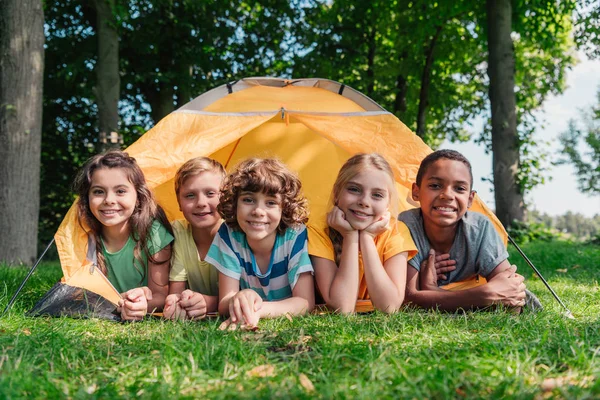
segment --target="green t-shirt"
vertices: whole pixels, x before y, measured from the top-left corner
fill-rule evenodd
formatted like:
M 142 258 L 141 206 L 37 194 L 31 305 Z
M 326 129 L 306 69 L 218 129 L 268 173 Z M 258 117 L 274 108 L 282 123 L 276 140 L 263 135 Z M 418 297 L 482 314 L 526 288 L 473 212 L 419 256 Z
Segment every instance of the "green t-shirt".
M 148 261 L 146 253 L 143 250 L 140 255 L 143 265 L 134 257 L 135 240 L 130 236 L 127 242 L 119 251 L 112 253 L 108 252 L 103 245 L 103 253 L 107 267 L 107 277 L 120 294 L 136 287 L 147 286 L 148 278 Z M 155 254 L 161 250 L 173 241 L 173 237 L 161 223 L 155 220 L 152 225 L 147 245 L 148 251 L 151 255 Z

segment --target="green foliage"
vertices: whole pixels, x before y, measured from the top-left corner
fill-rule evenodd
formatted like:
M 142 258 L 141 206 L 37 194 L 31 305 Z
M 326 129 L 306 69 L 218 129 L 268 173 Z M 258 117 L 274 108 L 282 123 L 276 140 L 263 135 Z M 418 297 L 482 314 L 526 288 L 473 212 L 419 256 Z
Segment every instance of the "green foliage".
M 552 243 L 538 242 L 524 245 L 523 249 L 575 315 L 575 320 L 564 319 L 561 308 L 512 248 L 510 259 L 526 277 L 527 286 L 544 302 L 545 310 L 538 314 L 515 315 L 505 312 L 470 312 L 453 314 L 408 310 L 389 316 L 378 313 L 351 316 L 317 315 L 303 318 L 263 320 L 257 332 L 219 332 L 217 320 L 181 323 L 151 319 L 140 323 L 122 324 L 96 320 L 77 320 L 66 318 L 27 318 L 23 314 L 61 276 L 57 266 L 42 265 L 9 314 L 0 320 L 0 385 L 2 397 L 11 398 L 199 398 L 547 398 L 598 398 L 600 391 L 597 351 L 600 335 L 598 316 L 600 312 L 600 252 L 596 246 L 575 246 L 562 242 Z M 0 267 L 0 306 L 1 310 L 27 270 L 23 268 Z
M 541 223 L 521 221 L 517 221 L 515 220 L 507 230 L 509 235 L 519 244 L 527 243 L 535 241 L 552 241 L 561 238 L 561 234 L 556 229 L 548 228 L 545 224 Z
M 600 89 L 597 96 L 599 103 L 589 111 L 582 111 L 581 116 L 584 126 L 583 130 L 575 120 L 570 120 L 568 130 L 561 135 L 560 140 L 563 152 L 567 156 L 558 163 L 569 163 L 573 165 L 577 173 L 578 187 L 580 191 L 593 195 L 600 195 Z
M 288 55 L 294 44 L 292 34 L 301 10 L 297 1 L 214 1 L 120 0 L 112 3 L 116 27 L 120 37 L 121 98 L 119 104 L 121 119 L 120 131 L 124 139 L 124 146 L 130 145 L 168 113 L 211 88 L 244 76 L 288 75 L 292 57 Z M 46 36 L 41 186 L 40 248 L 49 242 L 74 199 L 71 189 L 71 183 L 81 165 L 92 155 L 99 151 L 96 97 L 95 93 L 96 79 L 94 68 L 97 60 L 96 15 L 91 3 L 71 0 L 45 2 Z

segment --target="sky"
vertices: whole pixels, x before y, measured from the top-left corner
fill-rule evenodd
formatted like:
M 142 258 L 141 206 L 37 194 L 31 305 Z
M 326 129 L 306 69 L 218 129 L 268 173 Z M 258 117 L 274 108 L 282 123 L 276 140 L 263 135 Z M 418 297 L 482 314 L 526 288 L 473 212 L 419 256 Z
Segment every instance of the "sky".
M 558 136 L 566 130 L 570 119 L 580 120 L 580 109 L 588 109 L 596 103 L 596 94 L 600 86 L 600 60 L 588 60 L 585 55 L 579 54 L 580 62 L 567 73 L 567 88 L 561 95 L 549 97 L 545 102 L 542 110 L 536 114 L 539 121 L 543 120 L 544 129 L 536 129 L 536 138 L 551 142 L 550 159 L 558 158 L 560 152 L 559 147 Z M 553 166 L 546 176 L 546 183 L 533 189 L 526 197 L 526 202 L 530 205 L 529 209 L 534 209 L 553 216 L 562 215 L 569 211 L 580 213 L 588 217 L 600 214 L 600 196 L 589 196 L 578 191 L 575 170 L 571 165 Z M 492 183 L 480 181 L 482 177 L 492 177 L 492 156 L 484 153 L 484 148 L 474 143 L 452 143 L 446 142 L 439 148 L 448 148 L 458 150 L 469 159 L 473 167 L 474 183 L 474 188 L 485 203 L 493 209 L 495 204 Z M 481 122 L 474 124 L 473 132 L 477 134 L 481 129 Z

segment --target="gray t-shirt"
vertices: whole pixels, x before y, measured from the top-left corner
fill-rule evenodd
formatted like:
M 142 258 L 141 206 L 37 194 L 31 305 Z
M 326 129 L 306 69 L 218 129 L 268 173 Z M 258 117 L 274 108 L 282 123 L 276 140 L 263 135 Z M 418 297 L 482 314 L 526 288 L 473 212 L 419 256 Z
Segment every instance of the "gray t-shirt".
M 504 244 L 488 218 L 482 214 L 475 212 L 467 212 L 458 224 L 455 239 L 450 251 L 450 259 L 456 260 L 456 270 L 446 273 L 448 280 L 438 280 L 438 287 L 454 282 L 465 280 L 477 274 L 487 278 L 492 271 L 503 261 L 508 258 L 508 253 Z M 407 224 L 419 253 L 407 262 L 418 271 L 423 260 L 428 256 L 430 249 L 430 244 L 424 230 L 423 220 L 420 207 L 400 213 L 398 219 Z

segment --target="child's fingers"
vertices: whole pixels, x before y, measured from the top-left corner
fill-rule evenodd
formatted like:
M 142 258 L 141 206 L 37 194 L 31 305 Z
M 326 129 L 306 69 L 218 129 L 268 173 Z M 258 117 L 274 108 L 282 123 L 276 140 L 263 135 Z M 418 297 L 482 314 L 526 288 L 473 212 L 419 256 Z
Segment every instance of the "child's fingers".
M 202 308 L 187 310 L 187 316 L 191 319 L 201 319 L 205 317 L 206 315 L 206 307 L 202 307 Z
M 240 323 L 243 319 L 246 323 L 250 323 L 250 321 L 254 320 L 254 305 L 252 301 L 252 304 L 246 296 L 241 296 L 240 301 L 240 309 L 242 314 L 241 315 L 239 319 Z
M 436 262 L 444 261 L 450 259 L 450 254 L 448 253 L 444 253 L 442 254 L 436 254 Z
M 231 318 L 228 318 L 228 319 L 221 323 L 218 329 L 221 330 L 227 330 L 232 323 Z

